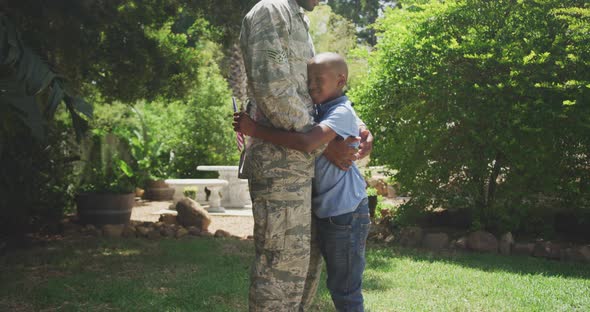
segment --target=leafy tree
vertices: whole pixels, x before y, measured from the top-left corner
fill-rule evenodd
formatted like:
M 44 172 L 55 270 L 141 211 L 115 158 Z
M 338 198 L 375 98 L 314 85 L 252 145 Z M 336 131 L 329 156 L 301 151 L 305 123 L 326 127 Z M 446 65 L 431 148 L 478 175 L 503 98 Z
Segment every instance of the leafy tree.
M 173 33 L 186 35 L 183 52 L 191 48 L 197 48 L 202 39 L 226 42 L 229 48 L 233 39 L 238 34 L 242 16 L 256 1 L 205 0 L 195 1 L 165 0 L 148 0 L 139 2 L 132 0 L 99 1 L 95 0 L 80 1 L 74 0 L 42 1 L 24 0 L 7 0 L 2 2 L 1 11 L 14 22 L 22 34 L 23 40 L 68 79 L 75 90 L 84 90 L 88 87 L 95 87 L 107 101 L 119 100 L 130 103 L 142 99 L 153 99 L 164 94 L 171 99 L 178 99 L 187 94 L 191 87 L 188 83 L 178 83 L 185 76 L 193 75 L 198 69 L 178 52 L 179 46 L 162 45 L 157 36 L 162 28 L 169 28 Z M 212 26 L 208 28 L 203 21 Z
M 24 234 L 35 219 L 30 219 L 31 214 L 46 219 L 58 219 L 64 207 L 59 205 L 68 201 L 67 190 L 63 187 L 71 181 L 67 174 L 72 172 L 72 166 L 63 160 L 72 157 L 72 145 L 69 141 L 48 143 L 64 134 L 64 125 L 52 120 L 61 103 L 64 102 L 79 139 L 87 127 L 87 120 L 81 115 L 92 116 L 92 107 L 83 100 L 72 95 L 66 87 L 65 79 L 57 74 L 40 56 L 24 43 L 19 32 L 11 21 L 0 13 L 0 98 L 0 160 L 3 164 L 0 170 L 0 188 L 2 192 L 0 199 L 0 233 Z M 39 203 L 46 201 L 49 209 L 40 208 Z
M 358 35 L 359 39 L 365 41 L 371 45 L 376 45 L 376 39 L 374 29 L 370 26 L 376 21 L 380 14 L 385 8 L 393 5 L 397 1 L 377 0 L 330 0 L 332 1 L 327 1 L 329 6 L 332 8 L 335 13 L 349 19 L 356 24 L 359 30 Z
M 356 46 L 356 36 L 354 24 L 340 15 L 335 14 L 329 6 L 324 5 L 320 5 L 311 12 L 307 14 L 310 19 L 310 32 L 317 53 L 326 52 L 335 52 L 345 56 L 349 51 Z
M 329 6 L 325 5 L 320 5 L 313 11 L 307 14 L 310 19 L 310 33 L 315 46 L 316 53 L 327 52 L 335 52 L 347 58 L 347 62 L 349 69 L 349 75 L 348 86 L 352 87 L 366 75 L 366 69 L 367 63 L 366 59 L 367 53 L 363 53 L 368 48 L 357 43 L 356 31 L 353 23 L 347 19 L 333 12 Z
M 509 1 L 462 1 L 416 3 L 388 11 L 378 27 L 381 39 L 371 60 L 370 78 L 362 87 L 355 90 L 353 98 L 362 106 L 361 112 L 382 142 L 376 148 L 375 155 L 378 161 L 398 170 L 395 177 L 412 196 L 412 200 L 402 209 L 407 214 L 436 207 L 469 209 L 474 214 L 474 227 L 481 226 L 493 230 L 551 231 L 552 223 L 544 216 L 551 216 L 555 209 L 568 209 L 579 216 L 578 222 L 589 222 L 590 196 L 590 46 L 590 5 L 585 1 Z
M 62 128 L 58 131 L 52 127 L 65 126 L 61 119 L 52 122 L 50 118 L 61 98 L 65 98 L 66 107 L 71 110 L 74 125 L 83 125 L 85 121 L 79 114 L 90 112 L 89 106 L 75 98 L 74 94 L 83 96 L 98 107 L 117 101 L 129 103 L 145 100 L 165 103 L 195 99 L 195 90 L 207 93 L 205 89 L 214 87 L 207 82 L 217 82 L 215 88 L 228 89 L 224 83 L 219 83 L 221 78 L 217 65 L 219 58 L 211 54 L 219 50 L 213 41 L 222 41 L 231 36 L 230 27 L 222 27 L 223 23 L 239 13 L 228 9 L 242 6 L 223 6 L 220 1 L 198 1 L 150 0 L 139 2 L 130 0 L 100 1 L 94 0 L 82 1 L 64 0 L 39 2 L 30 0 L 18 1 L 7 0 L 0 3 L 2 19 L 0 59 L 2 100 L 0 159 L 6 164 L 0 171 L 0 189 L 11 194 L 0 199 L 2 218 L 0 226 L 5 231 L 4 223 L 11 224 L 20 232 L 26 231 L 36 207 L 43 207 L 53 211 L 62 211 L 68 200 L 57 203 L 45 202 L 50 196 L 30 196 L 41 188 L 64 193 L 63 188 L 71 183 L 71 163 L 74 156 L 64 149 L 62 154 L 52 149 L 70 142 L 69 134 Z M 16 55 L 27 59 L 31 65 L 21 71 L 8 71 L 5 60 L 15 58 L 2 42 L 12 39 L 4 34 L 5 17 L 19 30 L 26 52 Z M 35 95 L 35 102 L 30 96 L 25 104 L 13 102 L 6 106 L 6 76 L 28 74 L 33 72 L 34 85 L 11 81 L 14 90 L 26 90 L 28 95 Z M 67 164 L 68 169 L 56 177 L 63 177 L 46 186 L 42 183 L 60 167 L 54 164 Z M 42 141 L 31 135 L 30 128 L 37 134 L 47 124 L 48 141 Z M 200 123 L 199 116 L 192 115 L 191 123 Z M 227 138 L 232 131 L 229 126 L 223 134 Z M 204 101 L 198 105 L 212 104 Z

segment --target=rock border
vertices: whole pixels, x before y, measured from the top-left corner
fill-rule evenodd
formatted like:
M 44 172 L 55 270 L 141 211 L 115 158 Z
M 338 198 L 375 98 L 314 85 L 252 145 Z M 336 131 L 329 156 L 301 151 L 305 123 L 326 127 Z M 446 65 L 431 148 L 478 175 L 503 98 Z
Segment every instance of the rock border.
M 505 233 L 498 238 L 491 233 L 484 231 L 475 231 L 469 232 L 465 235 L 458 236 L 451 239 L 451 235 L 442 231 L 414 226 L 401 227 L 398 231 L 392 231 L 387 224 L 373 224 L 369 234 L 370 240 L 412 248 L 416 248 L 438 252 L 460 251 L 499 254 L 507 256 L 527 256 L 562 261 L 590 263 L 590 244 L 584 245 L 555 241 L 546 241 L 539 238 L 533 242 L 527 241 L 516 241 L 513 234 L 509 232 Z
M 66 237 L 84 236 L 91 237 L 101 237 L 117 239 L 130 238 L 143 238 L 153 240 L 165 238 L 171 238 L 178 239 L 190 237 L 215 238 L 229 238 L 243 240 L 252 240 L 254 236 L 250 235 L 241 237 L 220 229 L 213 233 L 206 230 L 202 230 L 196 226 L 185 226 L 179 225 L 176 221 L 176 216 L 166 215 L 161 215 L 159 222 L 153 222 L 131 221 L 126 224 L 109 224 L 98 226 L 90 224 L 84 225 L 79 224 L 76 216 L 64 218 L 60 223 L 62 235 Z

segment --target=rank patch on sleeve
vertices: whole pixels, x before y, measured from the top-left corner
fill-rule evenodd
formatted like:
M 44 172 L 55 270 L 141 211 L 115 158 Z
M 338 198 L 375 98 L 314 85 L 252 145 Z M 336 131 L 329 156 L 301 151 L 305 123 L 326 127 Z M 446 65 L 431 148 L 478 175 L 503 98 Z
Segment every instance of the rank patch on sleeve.
M 287 63 L 287 54 L 285 51 L 281 50 L 272 50 L 268 49 L 270 50 L 266 50 L 266 55 L 268 58 L 276 63 L 280 64 Z

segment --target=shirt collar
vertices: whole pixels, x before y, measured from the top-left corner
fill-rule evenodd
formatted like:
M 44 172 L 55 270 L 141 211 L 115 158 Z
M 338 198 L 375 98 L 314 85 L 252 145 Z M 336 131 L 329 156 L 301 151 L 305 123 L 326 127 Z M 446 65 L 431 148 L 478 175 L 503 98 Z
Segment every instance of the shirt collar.
M 323 115 L 324 114 L 331 108 L 339 104 L 347 102 L 348 100 L 347 96 L 344 95 L 329 101 L 323 104 L 319 105 L 316 106 L 317 113 L 318 117 Z

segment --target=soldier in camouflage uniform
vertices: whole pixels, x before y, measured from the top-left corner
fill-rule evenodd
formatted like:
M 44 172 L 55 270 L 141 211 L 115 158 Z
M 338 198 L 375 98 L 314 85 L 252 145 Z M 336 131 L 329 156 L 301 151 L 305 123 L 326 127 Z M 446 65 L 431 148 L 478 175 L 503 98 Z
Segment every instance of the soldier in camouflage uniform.
M 311 180 L 313 176 L 315 155 L 292 150 L 250 137 L 240 162 L 240 177 L 248 179 L 253 204 L 255 253 L 255 260 L 252 268 L 249 301 L 250 311 L 298 311 L 309 305 L 317 287 L 318 269 L 313 269 L 309 272 L 312 276 L 307 276 L 310 265 L 311 225 Z M 310 11 L 318 4 L 319 0 L 260 0 L 243 19 L 240 40 L 248 81 L 248 94 L 250 102 L 247 108 L 249 115 L 260 124 L 286 130 L 305 132 L 313 127 L 313 105 L 307 89 L 307 61 L 314 56 L 314 49 L 309 30 L 309 19 L 304 15 L 303 8 Z M 311 267 L 319 268 L 321 256 L 315 247 Z M 348 157 L 344 151 L 338 151 L 344 157 Z M 349 156 L 344 163 L 352 163 Z

